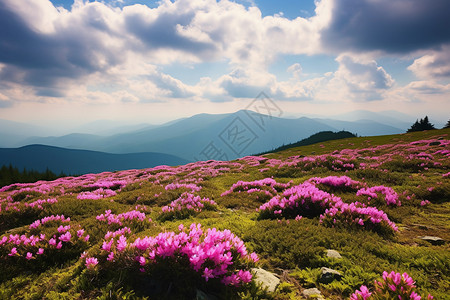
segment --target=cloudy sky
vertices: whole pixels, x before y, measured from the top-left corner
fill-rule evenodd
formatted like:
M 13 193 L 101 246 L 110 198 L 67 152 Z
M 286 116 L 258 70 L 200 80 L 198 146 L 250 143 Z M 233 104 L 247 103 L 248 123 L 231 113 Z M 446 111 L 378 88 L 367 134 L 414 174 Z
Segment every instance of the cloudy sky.
M 145 0 L 87 1 L 79 0 L 0 0 L 0 118 L 19 121 L 45 121 L 63 124 L 82 123 L 99 119 L 155 123 L 200 113 L 225 113 L 243 109 L 262 91 L 269 95 L 287 115 L 332 115 L 360 109 L 376 111 L 395 110 L 417 117 L 427 114 L 436 120 L 447 121 L 450 115 L 450 0 L 303 0 L 299 1 L 247 0 L 238 1 L 192 0 L 155 1 Z

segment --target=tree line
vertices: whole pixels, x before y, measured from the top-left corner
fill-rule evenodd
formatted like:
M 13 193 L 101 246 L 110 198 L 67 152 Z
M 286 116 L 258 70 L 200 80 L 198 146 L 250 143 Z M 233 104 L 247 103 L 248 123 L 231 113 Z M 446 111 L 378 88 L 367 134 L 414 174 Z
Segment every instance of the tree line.
M 408 132 L 414 132 L 418 131 L 431 130 L 436 129 L 434 125 L 435 124 L 430 123 L 430 122 L 427 115 L 423 119 L 417 120 L 416 121 L 407 131 Z M 443 128 L 450 128 L 450 120 L 449 120 Z
M 8 185 L 15 183 L 24 183 L 35 182 L 41 180 L 45 180 L 49 181 L 54 180 L 61 177 L 66 177 L 67 175 L 61 172 L 59 175 L 56 174 L 47 168 L 44 172 L 41 172 L 33 170 L 28 170 L 25 168 L 21 171 L 16 167 L 14 167 L 10 164 L 9 166 L 3 165 L 0 169 L 0 187 Z

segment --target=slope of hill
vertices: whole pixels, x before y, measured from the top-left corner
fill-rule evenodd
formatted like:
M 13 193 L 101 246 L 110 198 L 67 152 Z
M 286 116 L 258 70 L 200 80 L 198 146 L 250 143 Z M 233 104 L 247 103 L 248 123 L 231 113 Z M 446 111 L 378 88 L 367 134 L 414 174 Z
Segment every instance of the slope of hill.
M 275 117 L 242 110 L 231 114 L 200 114 L 156 127 L 149 127 L 134 131 L 105 137 L 101 136 L 82 134 L 73 134 L 60 137 L 34 138 L 23 141 L 21 145 L 33 143 L 49 145 L 67 148 L 91 150 L 113 153 L 156 152 L 171 154 L 190 161 L 214 159 L 232 159 L 253 153 L 258 153 L 300 140 L 320 131 L 338 131 L 344 129 L 362 135 L 375 135 L 401 133 L 403 130 L 372 121 L 364 121 L 350 122 L 320 119 L 312 119 L 304 117 L 295 119 L 288 119 Z M 212 145 L 220 155 L 214 156 L 207 148 Z
M 273 153 L 278 152 L 292 148 L 309 145 L 323 142 L 328 141 L 347 138 L 356 137 L 355 135 L 347 131 L 334 132 L 330 131 L 323 131 L 312 135 L 309 137 L 297 142 L 279 147 L 270 151 L 265 152 L 260 154 Z
M 198 162 L 176 167 L 162 166 L 140 170 L 132 170 L 62 178 L 54 181 L 10 185 L 0 189 L 0 297 L 7 299 L 130 299 L 214 299 L 301 299 L 306 289 L 315 288 L 328 299 L 348 299 L 353 292 L 370 293 L 382 299 L 397 299 L 400 291 L 406 300 L 419 293 L 424 300 L 430 292 L 436 299 L 446 299 L 448 295 L 450 251 L 449 245 L 450 235 L 450 129 L 389 136 L 352 138 L 299 147 L 265 155 L 245 157 L 234 161 L 214 161 Z M 264 289 L 256 283 L 264 271 L 276 273 L 281 282 L 276 289 Z
M 120 154 L 114 154 L 92 151 L 67 149 L 50 146 L 38 145 L 31 145 L 18 148 L 0 148 L 0 165 L 12 165 L 20 169 L 25 168 L 29 170 L 44 171 L 48 169 L 58 174 L 61 172 L 68 174 L 77 174 L 96 173 L 106 171 L 114 171 L 146 167 L 153 167 L 159 165 L 178 165 L 187 163 L 187 161 L 175 156 L 161 153 L 142 153 Z

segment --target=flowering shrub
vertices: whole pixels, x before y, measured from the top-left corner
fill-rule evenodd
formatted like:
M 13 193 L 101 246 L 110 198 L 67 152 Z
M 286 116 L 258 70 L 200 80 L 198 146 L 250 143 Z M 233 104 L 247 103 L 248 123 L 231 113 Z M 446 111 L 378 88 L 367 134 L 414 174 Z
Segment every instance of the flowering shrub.
M 161 279 L 175 280 L 173 272 L 180 274 L 185 278 L 199 280 L 205 282 L 213 281 L 221 283 L 226 286 L 241 286 L 251 282 L 252 276 L 248 268 L 259 260 L 255 253 L 249 254 L 242 240 L 228 230 L 220 231 L 214 228 L 204 231 L 199 224 L 191 224 L 189 230 L 185 229 L 183 225 L 179 225 L 179 232 L 163 232 L 154 237 L 145 236 L 137 238 L 133 241 L 128 239 L 125 235 L 114 236 L 109 234 L 109 240 L 104 241 L 100 253 L 97 257 L 84 255 L 85 264 L 88 269 L 98 268 L 99 272 L 111 270 L 125 269 L 131 272 L 138 271 L 144 275 Z
M 111 210 L 106 210 L 104 214 L 96 216 L 96 219 L 101 222 L 107 222 L 108 225 L 113 225 L 109 227 L 117 228 L 126 225 L 135 228 L 141 228 L 146 225 L 152 222 L 152 219 L 150 218 L 147 219 L 145 213 L 138 210 L 133 210 L 123 213 L 116 215 L 117 214 L 112 214 Z
M 252 182 L 239 181 L 233 185 L 230 189 L 221 194 L 222 197 L 235 192 L 244 192 L 251 193 L 259 191 L 264 191 L 267 195 L 272 196 L 276 195 L 280 191 L 290 186 L 291 182 L 285 183 L 277 183 L 274 179 L 270 178 L 264 178 L 266 179 L 251 181 Z
M 298 215 L 309 216 L 317 216 L 321 214 L 335 202 L 341 200 L 339 198 L 319 189 L 313 184 L 309 182 L 305 182 L 301 184 L 287 189 L 283 193 L 283 198 L 276 196 L 269 201 L 260 206 L 259 210 L 260 212 L 260 218 L 284 217 L 289 218 L 293 218 Z
M 49 222 L 70 222 L 70 218 L 65 218 L 64 215 L 50 215 L 52 216 L 48 216 L 34 222 L 28 227 L 31 229 L 36 229 L 42 225 L 43 225 Z
M 346 176 L 329 176 L 324 178 L 316 177 L 310 178 L 308 181 L 312 183 L 321 184 L 332 187 L 337 188 L 345 188 L 353 190 L 357 188 L 362 184 L 358 181 L 352 180 L 350 177 Z
M 351 295 L 350 300 L 382 300 L 397 299 L 404 300 L 408 299 L 417 300 L 421 300 L 422 297 L 415 292 L 415 283 L 411 277 L 406 273 L 401 274 L 393 271 L 390 274 L 385 271 L 382 276 L 382 281 L 375 281 L 375 290 L 371 293 L 366 286 L 362 286 Z M 435 298 L 429 294 L 427 297 L 428 300 Z
M 326 225 L 333 226 L 337 224 L 346 224 L 364 227 L 379 232 L 388 233 L 399 230 L 393 222 L 389 220 L 388 216 L 381 210 L 379 210 L 375 207 L 367 207 L 363 204 L 356 202 L 349 204 L 339 201 L 326 210 L 324 214 L 320 216 L 321 221 L 320 222 Z
M 385 201 L 387 205 L 392 205 L 401 206 L 401 201 L 399 200 L 399 196 L 392 188 L 383 186 L 384 185 L 379 185 L 381 186 L 376 186 L 368 188 L 363 188 L 357 191 L 356 195 L 358 196 L 363 195 L 369 196 L 369 200 L 373 199 L 377 199 L 378 197 L 377 193 L 382 193 L 385 197 Z
M 165 188 L 167 190 L 173 190 L 177 189 L 182 188 L 190 189 L 192 192 L 199 191 L 203 188 L 202 187 L 192 183 L 188 184 L 184 183 L 170 183 L 172 184 L 168 184 Z
M 11 234 L 1 237 L 0 242 L 0 259 L 24 259 L 29 260 L 40 259 L 52 261 L 65 260 L 68 253 L 76 252 L 86 248 L 90 237 L 80 225 L 72 225 L 60 226 L 56 229 L 49 231 L 51 233 L 42 233 L 34 235 L 22 234 Z
M 207 209 L 211 210 L 218 206 L 216 202 L 207 198 L 201 198 L 200 196 L 196 196 L 190 193 L 183 193 L 179 198 L 173 201 L 167 206 L 162 207 L 162 213 L 161 215 L 162 219 L 179 218 L 184 218 L 194 214 L 202 211 L 202 209 Z
M 110 189 L 106 189 L 100 188 L 90 192 L 83 192 L 79 194 L 78 193 L 77 199 L 89 199 L 94 200 L 111 197 L 116 195 L 117 193 L 114 191 Z

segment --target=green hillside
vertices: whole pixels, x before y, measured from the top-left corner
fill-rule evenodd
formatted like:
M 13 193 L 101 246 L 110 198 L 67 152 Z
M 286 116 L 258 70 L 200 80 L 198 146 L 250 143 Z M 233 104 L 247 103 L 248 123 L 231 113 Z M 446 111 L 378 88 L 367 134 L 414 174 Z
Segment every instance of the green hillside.
M 413 291 L 426 300 L 429 293 L 436 299 L 447 299 L 450 289 L 450 137 L 450 129 L 396 135 L 340 139 L 227 162 L 210 161 L 193 163 L 177 167 L 162 166 L 143 170 L 134 170 L 61 178 L 54 181 L 12 185 L 0 188 L 0 299 L 301 299 L 316 287 L 324 299 L 348 299 L 357 290 L 364 294 L 363 284 L 372 294 L 369 299 L 391 299 L 403 288 L 403 299 L 409 299 Z M 281 280 L 274 292 L 261 284 L 254 268 L 262 268 Z M 328 257 L 336 253 L 328 250 L 336 250 L 341 257 Z

